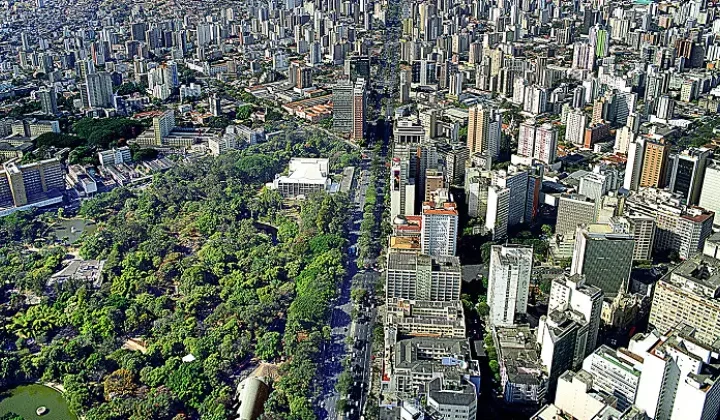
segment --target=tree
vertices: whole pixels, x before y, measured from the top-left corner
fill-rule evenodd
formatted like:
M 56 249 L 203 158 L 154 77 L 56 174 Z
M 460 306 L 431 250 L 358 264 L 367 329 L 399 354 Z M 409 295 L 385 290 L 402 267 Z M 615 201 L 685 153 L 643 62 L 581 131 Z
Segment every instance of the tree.
M 134 381 L 134 377 L 133 373 L 126 369 L 118 369 L 107 376 L 104 382 L 104 391 L 105 399 L 109 401 L 110 400 L 117 397 L 122 397 L 132 395 L 135 391 L 137 387 Z
M 484 302 L 480 302 L 476 307 L 478 314 L 482 317 L 489 315 L 489 305 Z
M 270 361 L 274 360 L 278 356 L 280 347 L 280 333 L 272 331 L 274 332 L 265 332 L 259 339 L 257 343 L 256 350 L 256 356 L 263 360 Z
M 546 224 L 543 224 L 541 228 L 542 233 L 547 237 L 553 236 L 552 235 L 552 231 L 553 231 L 552 227 Z
M 240 107 L 238 107 L 236 114 L 237 119 L 241 120 L 245 120 L 249 119 L 251 115 L 253 110 L 253 106 L 248 104 L 247 104 Z
M 367 290 L 366 290 L 362 288 L 354 288 L 351 292 L 351 299 L 352 299 L 354 303 L 359 304 L 363 302 L 364 302 L 368 295 Z

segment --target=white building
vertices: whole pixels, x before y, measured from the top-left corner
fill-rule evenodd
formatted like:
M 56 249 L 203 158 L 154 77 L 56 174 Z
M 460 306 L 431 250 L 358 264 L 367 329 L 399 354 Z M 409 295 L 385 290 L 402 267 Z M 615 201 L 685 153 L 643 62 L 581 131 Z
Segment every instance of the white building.
M 565 140 L 577 146 L 584 146 L 584 139 L 585 129 L 587 126 L 587 116 L 580 110 L 572 110 L 567 115 L 566 129 L 565 136 Z
M 686 420 L 710 420 L 718 418 L 720 406 L 720 384 L 718 377 L 716 350 L 698 343 L 693 337 L 692 327 L 683 326 L 664 335 L 655 331 L 645 334 L 638 334 L 630 341 L 629 350 L 643 359 L 642 373 L 636 398 L 635 405 L 646 411 L 649 417 L 653 419 Z
M 306 196 L 311 193 L 317 191 L 323 191 L 329 188 L 331 181 L 328 176 L 329 160 L 325 158 L 292 158 L 289 163 L 289 175 L 285 176 L 277 176 L 272 184 L 273 188 L 278 190 L 283 197 L 288 198 L 296 198 L 299 196 Z
M 526 313 L 528 300 L 533 257 L 533 248 L 518 246 L 491 246 L 488 292 L 488 303 L 490 310 L 489 317 L 491 326 L 511 326 L 515 323 L 517 315 L 522 315 Z
M 428 203 L 424 203 L 422 213 L 421 249 L 423 254 L 434 256 L 454 256 L 456 252 L 458 229 L 458 221 L 459 217 L 455 203 L 449 202 L 445 202 L 442 207 L 435 207 Z
M 593 383 L 592 388 L 597 391 L 602 391 L 617 398 L 617 409 L 624 410 L 634 404 L 642 372 L 642 359 L 631 353 L 626 349 L 613 349 L 604 345 L 598 348 L 585 359 L 582 366 L 584 370 L 593 375 Z
M 506 238 L 509 220 L 510 204 L 510 189 L 496 186 L 488 186 L 487 203 L 487 208 L 485 220 L 486 224 L 485 226 L 487 230 L 492 232 L 494 240 Z
M 704 178 L 702 184 L 699 205 L 704 208 L 717 214 L 720 214 L 720 161 L 716 160 L 708 160 L 705 170 Z M 714 228 L 720 228 L 720 216 L 714 222 Z
M 596 347 L 602 309 L 603 293 L 599 288 L 586 284 L 583 276 L 579 275 L 563 275 L 553 280 L 548 305 L 548 313 L 555 311 L 562 312 L 569 311 L 573 311 L 582 315 L 588 325 L 588 331 L 587 336 L 584 340 L 584 346 L 577 346 L 574 365 L 578 365 L 581 360 Z
M 113 149 L 98 152 L 98 159 L 102 167 L 109 165 L 116 165 L 132 161 L 132 158 L 130 148 L 127 146 L 123 146 L 118 148 L 111 148 Z

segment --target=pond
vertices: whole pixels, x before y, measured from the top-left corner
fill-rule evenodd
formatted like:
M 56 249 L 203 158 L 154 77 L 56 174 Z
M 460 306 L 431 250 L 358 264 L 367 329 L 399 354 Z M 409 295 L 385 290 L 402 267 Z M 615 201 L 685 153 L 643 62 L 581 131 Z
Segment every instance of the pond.
M 73 218 L 71 219 L 62 219 L 58 220 L 53 224 L 52 233 L 59 239 L 67 238 L 68 242 L 72 244 L 76 242 L 84 232 L 93 233 L 97 226 L 91 221 L 80 218 Z
M 26 420 L 77 420 L 77 416 L 71 413 L 61 393 L 47 386 L 36 384 L 22 385 L 0 393 L 0 416 L 12 412 L 21 416 Z M 40 406 L 45 406 L 49 411 L 43 416 L 36 415 L 36 409 Z

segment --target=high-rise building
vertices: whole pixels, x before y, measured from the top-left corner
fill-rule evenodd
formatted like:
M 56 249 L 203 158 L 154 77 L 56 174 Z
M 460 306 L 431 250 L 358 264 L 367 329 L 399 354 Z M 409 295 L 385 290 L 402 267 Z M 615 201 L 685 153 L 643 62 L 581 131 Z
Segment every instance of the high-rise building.
M 0 215 L 5 215 L 13 211 L 13 207 L 22 207 L 38 203 L 52 204 L 63 201 L 61 192 L 65 190 L 65 172 L 58 158 L 54 158 L 27 164 L 21 164 L 15 160 L 11 160 L 3 164 L 0 173 Z M 56 198 L 60 200 L 53 203 L 49 203 Z
M 658 118 L 666 120 L 672 119 L 674 116 L 674 100 L 667 95 L 661 95 L 658 100 L 657 110 L 656 110 L 655 114 Z
M 720 298 L 720 261 L 710 256 L 703 254 L 695 254 L 667 274 L 655 285 L 649 323 L 660 331 L 667 331 L 682 323 L 691 326 L 695 329 L 696 339 L 707 345 L 712 345 L 720 336 Z
M 702 185 L 700 190 L 699 205 L 703 208 L 716 214 L 720 214 L 720 161 L 711 159 L 707 161 L 705 169 L 704 176 L 701 183 Z M 714 224 L 716 227 L 720 227 L 720 217 L 715 219 Z
M 351 138 L 355 140 L 361 140 L 365 137 L 366 123 L 366 84 L 364 79 L 358 79 L 355 83 L 353 91 L 353 127 L 351 133 Z
M 639 386 L 643 362 L 633 354 L 626 349 L 615 349 L 602 345 L 584 359 L 582 368 L 593 376 L 592 388 L 597 391 L 606 393 L 616 398 L 618 410 L 624 411 L 634 404 Z
M 466 200 L 468 207 L 467 209 L 468 217 L 472 218 L 485 217 L 487 209 L 488 197 L 488 188 L 490 184 L 490 178 L 483 176 L 480 170 L 476 168 L 468 168 L 466 173 L 465 182 L 465 189 Z
M 559 198 L 558 203 L 556 230 L 556 234 L 560 234 L 573 237 L 579 224 L 591 224 L 597 222 L 599 211 L 599 203 L 584 196 L 574 194 L 572 195 L 563 195 Z
M 633 261 L 651 261 L 654 242 L 655 238 L 656 224 L 654 219 L 650 217 L 641 215 L 632 215 L 626 217 L 620 216 L 612 217 L 609 222 L 613 231 L 620 233 L 626 233 L 631 235 L 635 241 L 635 245 L 633 253 Z
M 547 164 L 553 164 L 556 158 L 558 134 L 556 129 L 549 123 L 546 123 L 536 128 L 535 144 L 532 157 Z
M 341 80 L 332 88 L 333 96 L 333 130 L 343 133 L 350 133 L 353 131 L 354 121 L 354 117 L 353 113 L 354 103 L 353 97 L 354 91 L 354 83 L 349 80 Z
M 393 131 L 393 140 L 394 144 L 411 144 L 418 145 L 425 139 L 426 133 L 423 126 L 411 119 L 406 118 L 396 120 Z
M 172 131 L 175 126 L 176 121 L 175 120 L 174 111 L 168 110 L 160 116 L 153 118 L 153 130 L 155 141 L 155 145 L 163 145 L 163 139 Z
M 562 275 L 552 281 L 547 313 L 571 311 L 581 315 L 587 325 L 586 334 L 582 340 L 584 344 L 576 347 L 573 365 L 578 366 L 583 359 L 596 348 L 602 310 L 603 294 L 600 288 L 587 284 L 585 276 L 577 274 L 573 275 Z
M 411 215 L 415 214 L 416 190 L 414 168 L 415 170 L 415 156 L 407 145 L 394 145 L 393 156 L 390 171 L 390 182 L 391 218 L 398 216 Z
M 110 74 L 106 72 L 99 72 L 92 74 L 88 74 L 86 79 L 89 107 L 95 108 L 113 108 L 113 95 L 112 80 Z
M 57 95 L 54 87 L 50 87 L 52 88 L 38 90 L 37 95 L 41 103 L 41 107 L 44 114 L 53 116 L 58 114 Z
M 657 330 L 637 335 L 631 340 L 628 350 L 643 361 L 642 372 L 635 400 L 635 405 L 646 412 L 647 416 L 654 419 L 685 420 L 695 420 L 716 419 L 719 413 L 720 403 L 720 375 L 717 369 L 717 351 L 714 345 L 703 344 L 693 326 L 687 325 L 674 325 L 660 334 Z
M 714 221 L 714 213 L 700 207 L 683 205 L 681 198 L 667 191 L 653 188 L 647 188 L 627 197 L 623 210 L 625 215 L 644 215 L 654 219 L 657 225 L 653 251 L 658 252 L 676 251 L 681 259 L 685 259 L 702 249 L 704 242 L 712 232 L 712 225 Z
M 435 256 L 454 256 L 456 252 L 458 229 L 458 213 L 455 203 L 447 202 L 440 207 L 436 207 L 430 202 L 423 203 L 422 214 L 421 249 L 424 254 Z
M 679 194 L 686 198 L 687 204 L 692 205 L 699 204 L 702 183 L 705 175 L 705 168 L 707 161 L 711 155 L 711 151 L 705 148 L 692 148 L 683 151 L 682 153 L 670 155 L 669 169 L 670 173 L 668 189 L 672 192 Z
M 391 248 L 388 253 L 386 275 L 386 299 L 393 298 L 416 300 L 451 301 L 460 299 L 460 295 L 462 279 L 459 259 L 455 257 L 433 257 L 421 254 L 416 251 L 404 251 Z
M 483 105 L 477 105 L 470 108 L 469 113 L 467 143 L 470 154 L 481 152 L 487 150 L 487 145 L 486 147 L 491 114 L 491 110 Z
M 579 225 L 575 235 L 575 245 L 573 253 L 571 274 L 584 274 L 587 284 L 599 287 L 606 296 L 615 296 L 622 287 L 626 287 L 632 265 L 634 246 L 634 239 L 630 234 L 614 232 L 611 226 L 606 224 Z
M 488 287 L 489 322 L 491 326 L 511 326 L 515 324 L 518 315 L 523 315 L 527 312 L 527 308 L 533 258 L 533 248 L 521 246 L 501 246 L 497 245 L 491 247 Z
M 642 162 L 642 167 L 639 187 L 656 187 L 661 188 L 665 186 L 666 171 L 670 145 L 662 139 L 656 140 L 645 141 L 644 154 Z
M 508 226 L 510 207 L 509 207 L 511 192 L 509 188 L 505 188 L 494 185 L 488 186 L 487 201 L 487 208 L 485 220 L 485 225 L 486 229 L 492 232 L 493 240 L 503 239 L 507 238 Z
M 566 125 L 565 140 L 577 146 L 584 146 L 584 141 L 585 129 L 587 126 L 587 116 L 580 110 L 572 110 L 567 115 Z
M 507 170 L 500 170 L 493 173 L 493 184 L 503 188 L 508 188 L 510 192 L 508 223 L 509 227 L 515 226 L 524 222 L 528 196 L 528 185 L 529 171 L 524 168 L 510 165 Z
M 534 120 L 527 120 L 520 124 L 518 139 L 518 154 L 522 156 L 532 157 L 543 162 L 548 164 L 553 163 L 556 157 L 557 141 L 557 130 L 550 124 L 536 125 Z

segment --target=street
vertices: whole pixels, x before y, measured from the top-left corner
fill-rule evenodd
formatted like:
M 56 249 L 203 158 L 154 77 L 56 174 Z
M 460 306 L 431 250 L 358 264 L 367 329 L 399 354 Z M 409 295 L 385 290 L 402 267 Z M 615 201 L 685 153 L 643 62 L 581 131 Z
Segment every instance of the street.
M 369 378 L 372 323 L 375 316 L 375 308 L 358 312 L 358 322 L 353 325 L 351 317 L 353 306 L 350 297 L 351 289 L 358 287 L 372 291 L 380 274 L 372 270 L 358 270 L 357 256 L 351 252 L 347 268 L 347 275 L 340 286 L 340 291 L 332 309 L 330 324 L 332 332 L 331 338 L 321 353 L 320 364 L 318 372 L 319 380 L 319 399 L 315 410 L 319 418 L 334 419 L 338 417 L 337 404 L 341 399 L 346 398 L 349 411 L 348 418 L 354 419 L 359 417 L 360 408 L 364 402 L 365 392 Z M 350 220 L 349 248 L 353 250 L 357 243 L 359 233 L 356 228 L 362 220 L 367 190 L 369 186 L 369 159 L 361 163 L 360 173 L 352 199 L 355 207 Z M 351 395 L 340 396 L 335 389 L 340 374 L 344 371 L 343 362 L 351 348 L 353 364 L 351 370 L 358 387 L 353 386 Z M 362 358 L 362 363 L 356 362 Z

